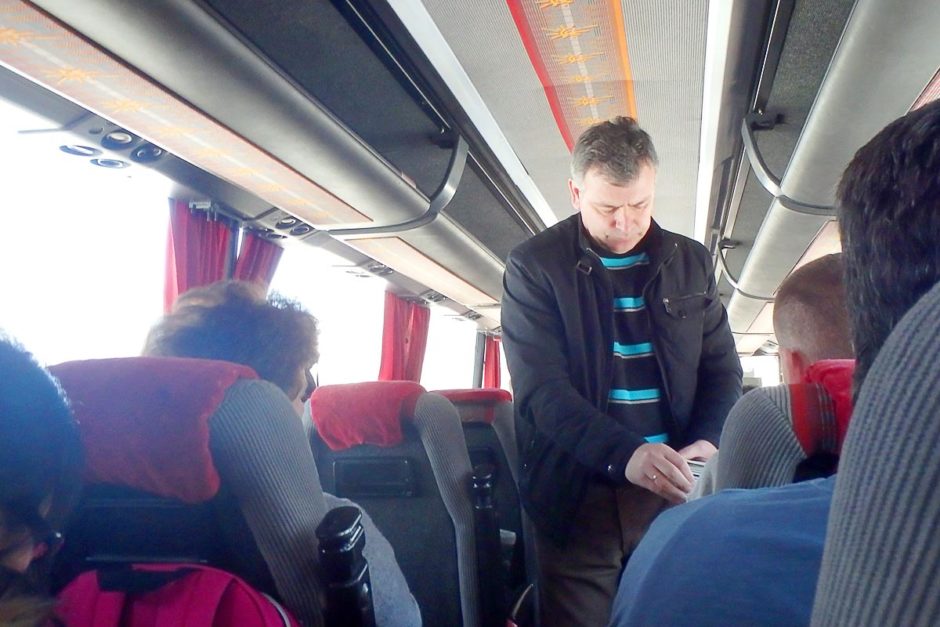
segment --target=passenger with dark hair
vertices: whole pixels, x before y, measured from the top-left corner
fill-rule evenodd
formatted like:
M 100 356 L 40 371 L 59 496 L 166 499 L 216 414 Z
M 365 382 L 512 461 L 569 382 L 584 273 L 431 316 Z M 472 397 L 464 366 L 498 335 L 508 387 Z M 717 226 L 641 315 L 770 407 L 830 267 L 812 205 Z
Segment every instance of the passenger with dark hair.
M 655 522 L 624 571 L 611 625 L 655 625 L 809 624 L 836 483 L 844 500 L 839 532 L 861 523 L 886 530 L 918 495 L 895 473 L 891 484 L 904 498 L 889 497 L 890 507 L 875 508 L 850 499 L 859 495 L 860 475 L 853 474 L 851 492 L 843 492 L 838 476 L 779 487 L 750 490 L 728 490 L 667 511 Z M 940 100 L 892 122 L 856 153 L 838 187 L 840 229 L 844 252 L 846 298 L 857 356 L 855 387 L 867 389 L 866 376 L 893 327 L 940 279 Z M 870 593 L 879 595 L 879 608 L 900 607 L 889 598 L 898 591 L 882 562 L 888 553 L 869 550 L 867 563 L 849 556 L 842 564 L 829 563 L 834 582 L 820 580 L 820 590 L 826 590 L 828 604 L 815 617 L 826 624 L 884 624 L 832 592 L 858 589 L 854 580 L 862 575 Z M 859 463 L 860 469 L 884 458 L 902 466 L 914 461 L 900 450 L 910 441 L 903 426 L 894 421 L 883 450 Z M 867 540 L 856 534 L 852 544 L 839 535 L 846 555 L 865 551 Z M 922 609 L 904 603 L 896 617 L 914 615 Z M 873 403 L 882 403 L 892 392 L 871 393 Z M 928 533 L 930 544 L 920 546 L 925 551 L 936 550 L 936 539 Z M 860 417 L 870 413 L 860 404 L 853 412 Z M 896 624 L 929 624 L 923 621 L 903 620 Z M 927 379 L 922 386 L 936 386 L 937 381 Z M 859 426 L 853 421 L 848 440 Z
M 621 568 L 653 518 L 670 503 L 685 502 L 693 479 L 687 460 L 709 458 L 714 452 L 725 416 L 740 395 L 742 373 L 725 311 L 718 296 L 710 254 L 702 244 L 662 228 L 653 220 L 658 159 L 650 137 L 632 118 L 618 117 L 585 130 L 574 147 L 568 184 L 575 214 L 515 247 L 507 260 L 502 305 L 503 340 L 513 384 L 520 455 L 520 495 L 535 526 L 540 570 L 540 613 L 544 625 L 602 625 L 607 621 Z
M 80 489 L 83 457 L 80 439 L 69 408 L 56 383 L 24 350 L 0 336 L 0 624 L 24 627 L 46 624 L 51 618 L 54 602 L 42 593 L 42 587 L 28 571 L 36 569 L 34 562 L 51 555 L 62 542 L 58 532 L 75 503 Z
M 310 370 L 318 360 L 316 319 L 297 304 L 275 295 L 266 297 L 263 287 L 245 282 L 225 281 L 188 291 L 179 297 L 172 310 L 150 331 L 143 354 L 149 355 L 223 360 L 251 367 L 262 379 L 257 385 L 276 385 L 294 405 L 297 420 L 315 386 Z M 276 467 L 272 467 L 273 456 L 264 453 L 264 433 L 279 427 L 279 421 L 272 419 L 268 425 L 245 425 L 236 411 L 213 417 L 209 424 L 212 455 L 223 483 L 239 498 L 240 506 L 256 538 L 274 536 L 309 526 L 311 532 L 318 522 L 313 511 L 303 510 L 303 520 L 289 517 L 285 512 L 266 511 L 249 495 L 260 487 L 256 475 L 262 472 L 277 481 L 316 476 L 316 467 L 308 445 L 298 452 L 279 451 Z M 393 549 L 361 506 L 366 542 L 364 553 L 370 565 L 376 617 L 379 625 L 408 627 L 421 624 L 420 611 L 397 563 Z M 272 575 L 285 602 L 302 620 L 319 612 L 318 586 L 309 584 L 316 547 L 310 547 L 309 552 L 281 549 L 292 544 L 284 541 L 262 549 Z M 356 504 L 324 493 L 326 509 Z
M 144 350 L 145 354 L 156 356 L 180 356 L 221 360 L 250 366 L 263 379 L 278 385 L 290 399 L 298 398 L 307 386 L 306 373 L 319 359 L 316 319 L 296 303 L 276 295 L 266 297 L 263 287 L 256 283 L 236 281 L 224 281 L 191 290 L 181 295 L 174 304 L 172 312 L 150 331 Z
M 839 223 L 845 258 L 846 287 L 857 362 L 855 377 L 856 394 L 883 344 L 900 319 L 940 279 L 940 101 L 935 101 L 891 123 L 856 154 L 839 185 Z

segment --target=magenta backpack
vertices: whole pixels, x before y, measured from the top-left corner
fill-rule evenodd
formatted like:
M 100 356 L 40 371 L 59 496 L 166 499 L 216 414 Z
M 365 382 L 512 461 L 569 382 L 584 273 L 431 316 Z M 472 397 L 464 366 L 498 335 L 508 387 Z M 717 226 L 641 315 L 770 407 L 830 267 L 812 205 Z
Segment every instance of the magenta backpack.
M 243 627 L 300 627 L 298 623 L 276 602 L 231 573 L 199 564 L 141 564 L 113 569 L 87 571 L 81 574 L 65 587 L 59 595 L 58 615 L 67 627 Z

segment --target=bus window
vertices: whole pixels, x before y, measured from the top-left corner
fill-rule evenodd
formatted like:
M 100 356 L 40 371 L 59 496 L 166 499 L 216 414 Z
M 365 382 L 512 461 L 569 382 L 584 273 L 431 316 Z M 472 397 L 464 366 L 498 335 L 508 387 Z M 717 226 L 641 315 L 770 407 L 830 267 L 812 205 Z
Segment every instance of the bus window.
M 0 229 L 0 266 L 3 270 L 3 306 L 0 316 L 0 328 L 29 348 L 43 364 L 68 360 L 138 354 L 150 325 L 162 314 L 162 304 L 170 181 L 156 172 L 137 166 L 115 169 L 96 167 L 87 156 L 69 155 L 58 147 L 74 140 L 67 132 L 23 133 L 18 131 L 50 128 L 47 121 L 0 99 L 0 167 L 4 182 L 0 213 L 5 228 Z
M 347 261 L 316 247 L 287 245 L 271 285 L 271 290 L 300 303 L 318 318 L 320 355 L 318 370 L 319 384 L 333 384 L 377 380 L 381 355 L 384 301 L 387 283 L 379 278 L 350 271 Z M 472 386 L 476 324 L 457 316 L 450 310 L 432 305 L 427 345 L 421 380 L 426 389 L 464 388 Z
M 477 329 L 475 324 L 441 307 L 431 306 L 431 315 L 427 346 L 420 383 L 428 390 L 443 389 L 468 388 L 472 386 L 476 335 Z
M 500 343 L 500 367 L 501 371 L 500 380 L 500 388 L 512 391 L 511 378 L 508 368 L 508 363 L 502 343 Z
M 779 363 L 779 359 L 777 355 L 760 355 L 756 356 L 742 356 L 741 359 L 742 368 L 744 373 L 745 385 L 753 385 L 759 387 L 772 386 L 780 384 L 782 380 Z
M 381 353 L 385 281 L 376 277 L 353 275 L 342 266 L 349 263 L 324 250 L 308 246 L 287 246 L 280 261 L 271 286 L 272 290 L 300 303 L 318 319 L 320 360 L 318 366 L 319 384 L 333 384 L 377 380 Z

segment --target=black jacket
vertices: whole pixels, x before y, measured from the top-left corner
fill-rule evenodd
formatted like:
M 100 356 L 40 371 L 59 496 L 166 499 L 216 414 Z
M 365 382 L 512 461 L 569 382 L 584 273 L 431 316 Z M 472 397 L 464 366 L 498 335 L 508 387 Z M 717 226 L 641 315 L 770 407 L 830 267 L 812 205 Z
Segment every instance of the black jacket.
M 573 519 L 589 481 L 600 479 L 625 485 L 625 467 L 632 454 L 646 440 L 606 414 L 613 364 L 613 292 L 609 277 L 597 255 L 589 249 L 578 213 L 517 246 L 508 256 L 502 304 L 502 334 L 515 396 L 516 427 L 521 456 L 520 491 L 525 507 L 540 531 L 564 545 Z M 651 333 L 671 416 L 667 424 L 671 446 L 677 449 L 700 438 L 716 444 L 726 415 L 741 393 L 742 373 L 724 308 L 718 297 L 711 260 L 704 246 L 688 238 L 663 230 L 654 221 L 647 238 L 646 251 L 650 259 L 651 278 L 643 290 L 652 328 Z

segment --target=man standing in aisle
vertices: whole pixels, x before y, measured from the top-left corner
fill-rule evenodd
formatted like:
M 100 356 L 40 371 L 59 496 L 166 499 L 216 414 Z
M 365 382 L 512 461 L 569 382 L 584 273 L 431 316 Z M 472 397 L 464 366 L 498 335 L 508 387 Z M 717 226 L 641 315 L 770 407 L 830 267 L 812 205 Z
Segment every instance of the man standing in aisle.
M 525 507 L 536 527 L 542 625 L 606 625 L 621 568 L 655 515 L 668 503 L 683 503 L 693 484 L 686 459 L 707 459 L 714 451 L 726 415 L 741 393 L 741 369 L 723 306 L 719 300 L 709 253 L 700 243 L 662 229 L 652 220 L 657 159 L 651 139 L 631 118 L 620 117 L 591 127 L 579 139 L 573 152 L 569 187 L 575 214 L 518 246 L 508 257 L 502 306 L 503 339 L 515 394 L 516 422 L 522 462 L 520 491 Z

